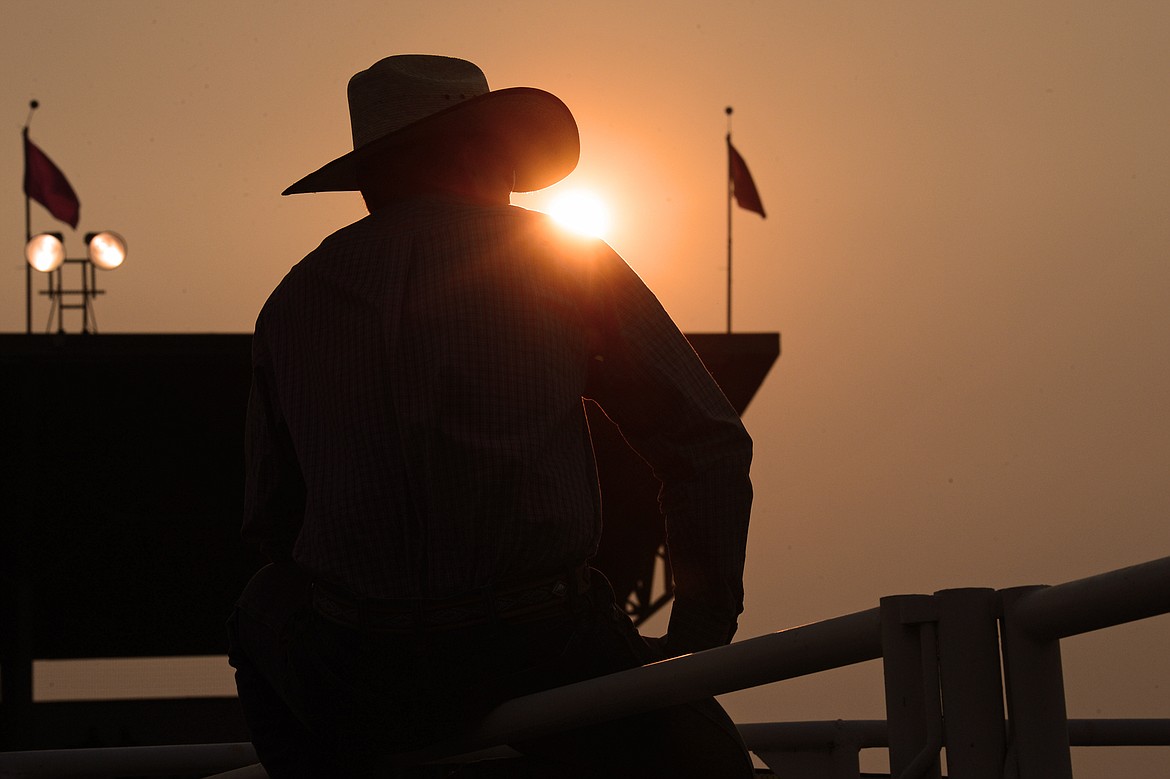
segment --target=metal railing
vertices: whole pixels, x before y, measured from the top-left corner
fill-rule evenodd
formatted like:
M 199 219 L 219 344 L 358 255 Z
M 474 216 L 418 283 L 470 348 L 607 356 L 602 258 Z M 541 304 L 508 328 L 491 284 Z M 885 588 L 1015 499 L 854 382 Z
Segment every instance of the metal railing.
M 949 779 L 1071 779 L 1071 745 L 1170 745 L 1170 719 L 1122 720 L 1067 720 L 1059 639 L 1170 612 L 1170 561 L 1169 557 L 1055 586 L 943 590 L 934 594 L 882 597 L 879 607 L 515 699 L 496 708 L 466 737 L 410 756 L 421 761 L 461 754 L 561 730 L 882 658 L 886 695 L 887 721 L 749 724 L 739 726 L 750 749 L 775 771 L 795 771 L 822 779 L 855 779 L 860 773 L 857 754 L 863 747 L 888 747 L 892 777 L 940 777 L 940 751 L 945 744 Z M 264 777 L 248 744 L 2 753 L 0 757 L 0 778 L 186 773 L 230 770 L 219 777 Z
M 1019 778 L 1025 779 L 1042 776 L 1072 777 L 1068 726 L 1059 640 L 1170 612 L 1170 556 L 1146 563 L 1050 587 L 1020 587 L 1002 591 L 1003 656 L 1009 718 L 1013 725 L 1013 745 Z M 1154 744 L 1168 745 L 1165 725 Z

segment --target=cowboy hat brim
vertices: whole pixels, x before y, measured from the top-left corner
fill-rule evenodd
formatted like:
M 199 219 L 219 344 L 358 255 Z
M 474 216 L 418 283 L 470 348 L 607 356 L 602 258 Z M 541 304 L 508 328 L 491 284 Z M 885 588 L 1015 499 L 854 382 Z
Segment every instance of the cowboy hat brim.
M 515 87 L 493 91 L 465 100 L 364 145 L 330 162 L 286 188 L 281 195 L 336 191 L 354 191 L 359 189 L 359 171 L 368 157 L 390 153 L 399 145 L 408 154 L 411 143 L 451 127 L 472 127 L 490 134 L 499 152 L 512 160 L 515 173 L 514 192 L 530 192 L 550 186 L 570 174 L 579 160 L 580 146 L 578 128 L 570 110 L 559 98 L 545 91 L 529 87 Z

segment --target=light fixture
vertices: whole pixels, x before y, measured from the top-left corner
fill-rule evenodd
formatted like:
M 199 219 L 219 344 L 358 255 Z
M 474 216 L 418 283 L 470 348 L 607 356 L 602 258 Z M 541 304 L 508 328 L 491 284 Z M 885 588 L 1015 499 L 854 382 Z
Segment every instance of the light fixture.
M 61 233 L 41 233 L 29 239 L 25 249 L 26 260 L 30 268 L 47 275 L 47 290 L 41 293 L 48 296 L 51 302 L 50 323 L 55 312 L 58 333 L 64 333 L 64 311 L 79 310 L 82 315 L 81 333 L 96 332 L 92 299 L 105 292 L 97 288 L 95 269 L 114 270 L 123 264 L 127 252 L 125 239 L 111 230 L 86 234 L 87 256 L 83 258 L 66 257 Z M 65 265 L 77 265 L 80 270 L 80 286 L 66 288 L 63 277 Z M 28 295 L 28 328 L 31 333 L 31 284 Z
M 111 231 L 103 231 L 96 233 L 90 233 L 85 236 L 89 261 L 96 267 L 103 270 L 112 270 L 118 268 L 125 259 L 127 251 L 125 241 L 119 234 Z
M 25 256 L 28 263 L 34 270 L 45 273 L 49 273 L 61 267 L 65 260 L 65 254 L 61 233 L 42 233 L 32 237 L 26 245 Z

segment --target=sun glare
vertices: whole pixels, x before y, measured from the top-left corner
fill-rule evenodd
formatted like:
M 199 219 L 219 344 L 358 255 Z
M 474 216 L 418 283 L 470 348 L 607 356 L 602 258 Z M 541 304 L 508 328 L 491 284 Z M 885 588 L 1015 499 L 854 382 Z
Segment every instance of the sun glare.
M 592 193 L 584 190 L 573 190 L 559 194 L 549 203 L 548 212 L 557 222 L 567 229 L 580 234 L 600 238 L 605 237 L 610 225 L 608 210 L 602 200 Z

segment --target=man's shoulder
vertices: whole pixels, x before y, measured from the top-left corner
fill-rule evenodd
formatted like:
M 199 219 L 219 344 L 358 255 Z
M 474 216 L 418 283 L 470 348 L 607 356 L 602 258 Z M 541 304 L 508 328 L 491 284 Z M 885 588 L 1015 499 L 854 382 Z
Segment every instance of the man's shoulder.
M 325 237 L 316 248 L 307 255 L 302 262 L 311 258 L 343 249 L 350 245 L 368 242 L 373 237 L 386 232 L 386 226 L 378 222 L 372 214 L 337 230 Z

